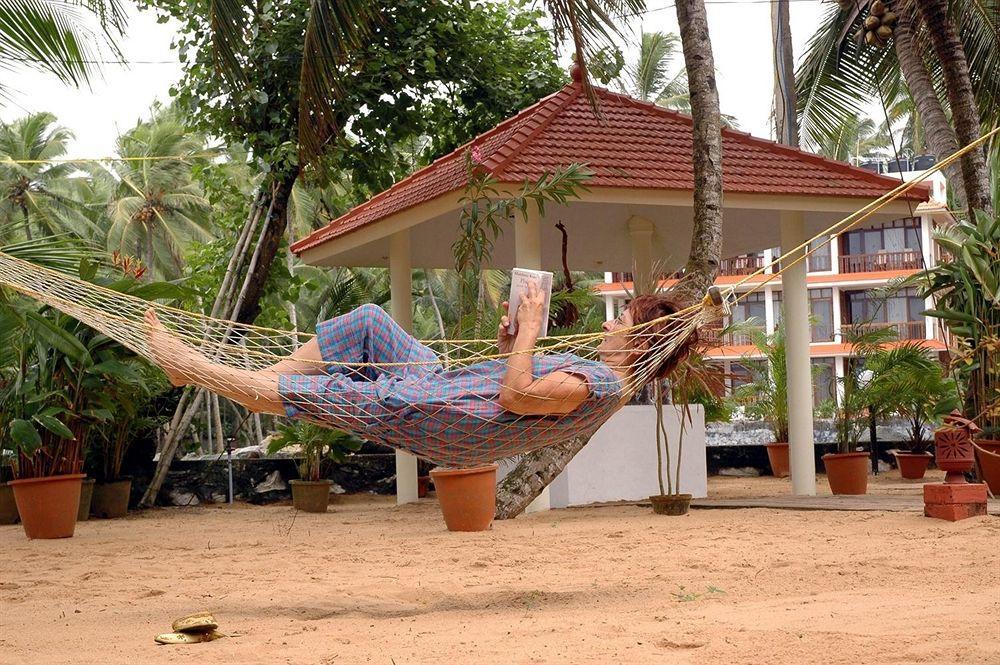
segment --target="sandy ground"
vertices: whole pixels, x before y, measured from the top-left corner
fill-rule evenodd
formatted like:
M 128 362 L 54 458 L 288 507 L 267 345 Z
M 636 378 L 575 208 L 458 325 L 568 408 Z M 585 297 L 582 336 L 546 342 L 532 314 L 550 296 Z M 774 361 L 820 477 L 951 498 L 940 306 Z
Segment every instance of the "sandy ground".
M 446 533 L 433 500 L 399 507 L 382 498 L 353 498 L 321 515 L 295 514 L 289 506 L 172 508 L 150 511 L 121 520 L 82 522 L 73 540 L 28 542 L 19 527 L 0 527 L 0 663 L 289 663 L 346 664 L 479 663 L 1000 663 L 1000 518 L 992 516 L 948 524 L 913 514 L 700 509 L 680 518 L 654 516 L 648 507 L 618 506 L 551 511 L 497 524 L 488 533 Z M 192 646 L 156 646 L 151 639 L 176 617 L 202 609 L 212 609 L 231 638 Z M 770 479 L 712 479 L 713 496 L 788 491 L 784 481 Z M 900 484 L 887 477 L 873 491 Z

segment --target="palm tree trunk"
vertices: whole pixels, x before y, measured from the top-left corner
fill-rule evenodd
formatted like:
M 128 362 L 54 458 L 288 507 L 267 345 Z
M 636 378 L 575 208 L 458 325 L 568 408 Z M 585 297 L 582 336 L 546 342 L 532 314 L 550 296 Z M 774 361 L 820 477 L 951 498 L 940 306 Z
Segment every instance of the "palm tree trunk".
M 675 297 L 690 302 L 700 300 L 714 281 L 718 271 L 722 246 L 722 168 L 721 117 L 712 50 L 708 28 L 704 0 L 677 0 L 676 5 L 689 83 L 693 120 L 694 202 L 694 227 L 691 247 L 684 277 L 671 291 Z M 521 513 L 567 465 L 589 440 L 590 436 L 577 436 L 562 444 L 541 449 L 525 455 L 513 470 L 498 485 L 496 519 L 512 518 Z
M 25 230 L 26 238 L 30 243 L 33 239 L 30 226 L 30 222 L 29 213 L 27 207 L 22 206 L 22 213 L 24 221 Z
M 919 19 L 911 2 L 903 2 L 898 5 L 898 20 L 894 34 L 894 46 L 901 71 L 920 117 L 927 145 L 939 160 L 957 151 L 959 146 L 924 63 L 922 54 L 915 36 Z M 967 199 L 960 163 L 954 163 L 945 169 L 949 184 L 952 188 L 958 209 L 966 209 Z
M 960 145 L 968 145 L 980 136 L 980 116 L 973 92 L 965 50 L 955 26 L 948 16 L 948 0 L 915 0 L 925 24 L 934 50 L 941 65 L 956 135 Z M 967 153 L 960 161 L 969 208 L 983 210 L 992 215 L 992 205 L 984 149 L 976 149 Z
M 145 260 L 146 272 L 145 276 L 147 281 L 152 282 L 153 278 L 154 246 L 153 228 L 151 223 L 147 222 L 144 224 L 145 234 Z

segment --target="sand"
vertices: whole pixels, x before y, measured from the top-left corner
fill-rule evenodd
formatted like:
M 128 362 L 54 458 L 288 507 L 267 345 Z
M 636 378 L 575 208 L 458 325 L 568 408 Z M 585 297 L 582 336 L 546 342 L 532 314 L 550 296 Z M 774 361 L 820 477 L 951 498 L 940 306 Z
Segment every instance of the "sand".
M 399 507 L 383 497 L 350 498 L 324 515 L 297 514 L 284 505 L 157 509 L 118 520 L 80 523 L 75 538 L 59 541 L 27 541 L 19 527 L 0 527 L 0 663 L 295 663 L 340 664 L 485 663 L 997 663 L 1000 659 L 1000 517 L 990 516 L 950 524 L 913 514 L 784 511 L 763 509 L 697 510 L 681 518 L 654 516 L 648 507 L 618 506 L 550 511 L 496 524 L 489 533 L 446 533 L 433 500 Z M 157 646 L 152 638 L 180 615 L 209 608 L 232 638 L 188 646 Z M 714 479 L 713 493 L 722 496 L 787 487 L 772 479 Z

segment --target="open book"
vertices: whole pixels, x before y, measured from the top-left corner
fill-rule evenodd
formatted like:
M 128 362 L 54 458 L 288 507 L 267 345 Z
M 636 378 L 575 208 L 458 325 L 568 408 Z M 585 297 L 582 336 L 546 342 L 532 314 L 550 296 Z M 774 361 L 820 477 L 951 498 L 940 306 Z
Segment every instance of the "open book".
M 510 323 L 508 331 L 511 335 L 516 334 L 517 311 L 522 291 L 527 291 L 529 282 L 535 281 L 538 289 L 545 294 L 542 322 L 539 338 L 547 336 L 547 330 L 553 283 L 553 272 L 515 268 L 512 270 L 511 289 L 509 300 L 509 313 Z

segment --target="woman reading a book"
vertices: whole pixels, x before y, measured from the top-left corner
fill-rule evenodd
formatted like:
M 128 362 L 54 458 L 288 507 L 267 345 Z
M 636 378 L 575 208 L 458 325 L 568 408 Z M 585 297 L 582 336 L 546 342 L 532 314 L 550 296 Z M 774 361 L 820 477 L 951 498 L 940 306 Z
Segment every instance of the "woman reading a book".
M 603 324 L 606 335 L 597 349 L 600 361 L 587 360 L 571 354 L 533 354 L 543 320 L 546 295 L 530 282 L 516 310 L 516 333 L 511 335 L 508 315 L 502 317 L 496 346 L 506 357 L 445 370 L 435 353 L 403 330 L 382 308 L 369 304 L 318 325 L 315 337 L 290 355 L 263 371 L 246 370 L 216 363 L 166 330 L 151 309 L 146 314 L 152 354 L 174 385 L 198 383 L 254 411 L 304 417 L 329 426 L 358 431 L 360 423 L 367 437 L 435 459 L 434 450 L 422 450 L 420 441 L 445 443 L 470 437 L 497 437 L 517 436 L 511 422 L 560 415 L 556 421 L 531 433 L 544 439 L 532 442 L 532 448 L 565 439 L 568 432 L 601 421 L 621 405 L 621 387 L 632 367 L 651 352 L 647 344 L 616 332 L 672 314 L 680 308 L 663 296 L 637 296 L 618 319 Z M 684 356 L 686 344 L 666 358 L 653 376 L 664 377 Z

